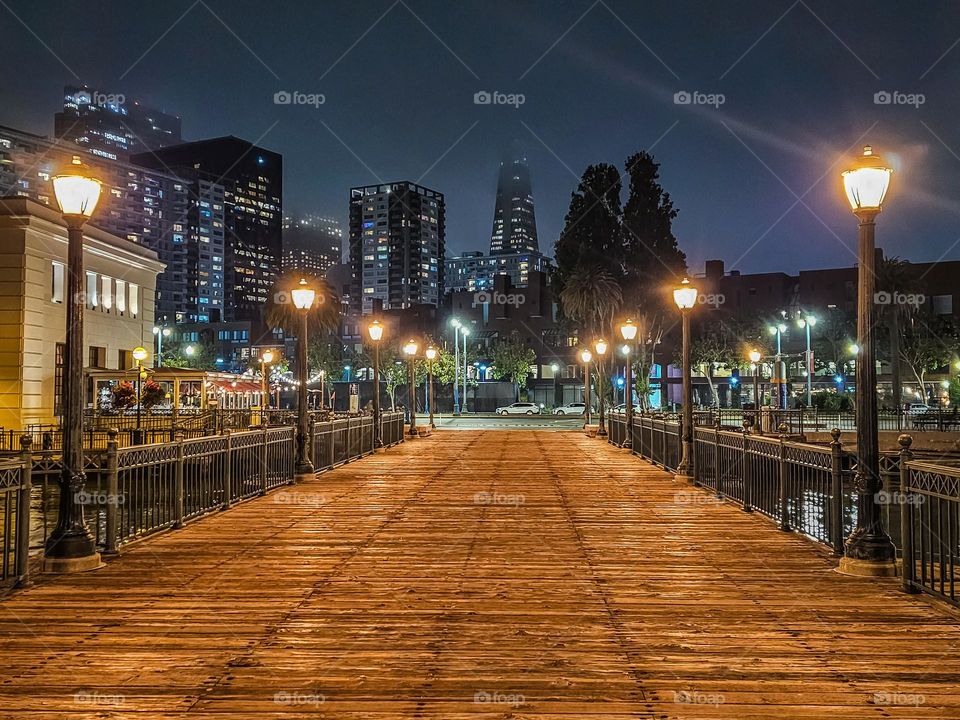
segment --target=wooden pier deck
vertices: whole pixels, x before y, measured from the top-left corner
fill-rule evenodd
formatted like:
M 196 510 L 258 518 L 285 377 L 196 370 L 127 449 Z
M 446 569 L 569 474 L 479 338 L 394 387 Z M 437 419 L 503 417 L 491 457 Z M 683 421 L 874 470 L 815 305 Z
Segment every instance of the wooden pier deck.
M 50 578 L 0 601 L 0 718 L 12 720 L 334 718 L 377 720 L 404 718 L 624 719 L 629 718 L 830 718 L 960 718 L 960 626 L 957 614 L 898 592 L 894 581 L 846 578 L 833 572 L 837 560 L 813 544 L 685 485 L 633 456 L 575 432 L 438 432 L 125 549 L 121 558 L 85 575 Z

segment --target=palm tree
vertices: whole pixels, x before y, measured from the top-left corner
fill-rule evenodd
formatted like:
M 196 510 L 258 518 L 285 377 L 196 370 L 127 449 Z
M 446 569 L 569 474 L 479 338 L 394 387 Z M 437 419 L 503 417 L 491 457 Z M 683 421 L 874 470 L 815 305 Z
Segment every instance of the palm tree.
M 620 286 L 612 274 L 598 265 L 579 267 L 567 279 L 563 290 L 560 295 L 560 299 L 564 314 L 572 320 L 578 322 L 585 334 L 606 334 L 610 330 L 614 317 L 621 307 L 623 298 Z
M 308 330 L 311 335 L 336 332 L 339 327 L 341 312 L 340 299 L 328 282 L 322 278 L 294 271 L 283 274 L 275 282 L 266 304 L 265 319 L 270 328 L 281 328 L 286 335 L 296 336 L 300 333 L 301 313 L 293 303 L 291 294 L 303 278 L 316 292 L 315 298 L 308 315 Z

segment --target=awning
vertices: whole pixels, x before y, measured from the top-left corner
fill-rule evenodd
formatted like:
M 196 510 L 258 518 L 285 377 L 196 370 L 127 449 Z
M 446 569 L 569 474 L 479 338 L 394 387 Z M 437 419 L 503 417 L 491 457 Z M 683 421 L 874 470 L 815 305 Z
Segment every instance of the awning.
M 257 393 L 261 392 L 261 386 L 259 383 L 246 381 L 239 381 L 215 380 L 209 381 L 210 385 L 219 390 L 230 393 L 245 393 L 243 392 Z

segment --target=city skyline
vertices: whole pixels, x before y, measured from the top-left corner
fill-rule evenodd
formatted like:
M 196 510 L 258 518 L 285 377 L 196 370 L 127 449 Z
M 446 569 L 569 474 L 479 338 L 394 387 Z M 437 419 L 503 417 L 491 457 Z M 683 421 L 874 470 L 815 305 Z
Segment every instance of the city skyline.
M 117 10 L 119 31 L 93 49 L 81 41 L 96 19 L 67 6 L 47 18 L 22 1 L 11 4 L 11 53 L 34 65 L 34 72 L 12 78 L 1 92 L 7 125 L 48 134 L 63 86 L 79 82 L 135 95 L 153 107 L 182 116 L 185 139 L 240 135 L 288 157 L 285 206 L 291 211 L 332 215 L 346 226 L 343 189 L 403 176 L 440 189 L 448 198 L 450 255 L 486 247 L 492 187 L 501 151 L 516 136 L 526 141 L 536 182 L 541 250 L 550 255 L 578 176 L 590 162 L 620 163 L 630 152 L 651 147 L 678 210 L 677 236 L 693 267 L 718 256 L 747 273 L 787 267 L 826 267 L 853 262 L 852 245 L 843 232 L 848 214 L 839 191 L 837 161 L 869 139 L 896 165 L 892 198 L 898 210 L 883 217 L 887 253 L 921 261 L 959 257 L 954 221 L 960 206 L 946 191 L 960 175 L 951 118 L 957 108 L 948 83 L 960 60 L 949 31 L 958 9 L 938 7 L 921 40 L 887 43 L 900 27 L 917 24 L 911 9 L 859 3 L 838 8 L 824 3 L 743 4 L 709 25 L 684 5 L 640 10 L 616 1 L 558 7 L 534 3 L 517 11 L 506 5 L 468 5 L 449 13 L 439 3 L 388 4 L 351 14 L 346 4 L 325 6 L 322 23 L 313 10 L 280 9 L 267 23 L 256 25 L 248 5 L 197 4 L 144 9 L 135 20 Z M 491 60 L 482 50 L 483 37 L 494 28 L 505 28 L 501 52 Z M 409 97 L 402 113 L 359 113 L 367 97 L 390 107 Z M 307 32 L 321 37 L 324 49 L 303 57 L 296 51 Z M 409 84 L 417 76 L 428 76 L 451 91 L 430 94 Z M 372 50 L 391 61 L 356 80 Z M 398 131 L 408 137 L 402 148 L 390 148 L 389 136 Z M 191 58 L 197 53 L 212 60 L 199 66 Z M 290 103 L 274 104 L 274 96 L 284 93 Z

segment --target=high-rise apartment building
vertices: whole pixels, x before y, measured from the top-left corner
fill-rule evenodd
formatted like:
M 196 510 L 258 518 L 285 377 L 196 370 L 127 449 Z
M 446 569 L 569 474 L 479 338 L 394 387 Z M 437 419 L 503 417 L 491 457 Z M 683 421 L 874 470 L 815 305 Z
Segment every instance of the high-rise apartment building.
M 113 160 L 124 159 L 130 154 L 164 147 L 181 143 L 181 118 L 142 105 L 137 101 L 118 93 L 109 93 L 84 86 L 68 86 L 64 88 L 63 110 L 55 115 L 54 137 L 75 143 L 89 149 L 91 154 Z
M 484 291 L 493 288 L 496 275 L 508 275 L 512 287 L 527 287 L 531 271 L 549 274 L 552 264 L 550 259 L 537 252 L 485 255 L 478 251 L 473 251 L 445 260 L 445 292 L 467 291 Z
M 529 168 L 525 157 L 514 149 L 500 165 L 499 175 L 490 246 L 490 255 L 518 253 L 535 253 L 539 252 L 533 196 Z
M 443 290 L 444 275 L 445 209 L 443 194 L 409 181 L 350 188 L 350 225 L 349 232 L 351 275 L 351 300 L 354 310 L 366 313 L 371 311 L 375 299 L 382 301 L 384 309 L 404 308 L 419 304 L 439 305 Z
M 131 162 L 155 169 L 167 169 L 189 180 L 196 211 L 197 299 L 199 304 L 214 308 L 218 291 L 222 291 L 222 312 L 218 318 L 210 311 L 208 321 L 259 320 L 282 263 L 282 156 L 239 138 L 229 136 L 178 145 L 132 156 Z M 221 228 L 218 209 L 221 191 L 223 216 Z M 218 272 L 223 272 L 222 287 L 214 286 L 221 283 Z
M 312 215 L 306 215 L 298 218 L 285 217 L 283 222 L 282 239 L 282 264 L 284 272 L 299 270 L 318 276 L 324 276 L 331 267 L 342 263 L 342 231 L 339 221 Z

